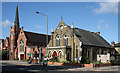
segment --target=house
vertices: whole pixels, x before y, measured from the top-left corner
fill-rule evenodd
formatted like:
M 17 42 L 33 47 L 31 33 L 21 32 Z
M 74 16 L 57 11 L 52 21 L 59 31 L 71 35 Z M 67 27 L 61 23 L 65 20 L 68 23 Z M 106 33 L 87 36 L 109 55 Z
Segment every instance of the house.
M 104 54 L 111 53 L 109 54 L 115 53 L 115 51 L 114 47 L 111 46 L 100 34 L 100 32 L 92 32 L 82 29 L 74 27 L 73 22 L 71 26 L 66 25 L 62 18 L 61 19 L 61 20 L 57 27 L 55 31 L 52 28 L 51 33 L 51 39 L 48 45 L 48 56 L 50 57 L 55 54 L 56 52 L 59 60 L 60 61 L 76 61 L 77 59 L 78 58 L 84 56 L 88 57 L 91 61 L 92 60 L 96 61 L 97 59 L 97 55 L 100 54 Z
M 9 51 L 10 44 L 9 39 L 9 37 L 6 37 L 4 41 L 4 45 L 3 48 L 4 50 L 8 50 Z
M 16 51 L 16 57 L 17 57 L 20 59 L 18 60 L 27 59 L 32 56 L 32 59 L 35 51 L 37 51 L 38 55 L 39 53 L 39 48 L 45 49 L 46 47 L 46 39 L 47 35 L 43 34 L 36 33 L 27 31 L 23 31 L 23 27 L 22 27 L 19 34 L 17 42 L 17 47 L 15 51 Z M 50 35 L 48 35 L 48 40 L 50 40 Z M 31 52 L 29 51 L 34 50 Z
M 15 58 L 19 58 L 19 60 L 28 59 L 29 59 L 29 57 L 33 58 L 34 57 L 34 53 L 36 50 L 39 55 L 39 48 L 46 49 L 45 46 L 46 48 L 46 38 L 48 35 L 48 43 L 50 39 L 50 35 L 43 34 L 31 32 L 29 31 L 24 31 L 22 26 L 22 28 L 20 28 L 20 26 L 18 12 L 18 6 L 16 6 L 16 12 L 14 26 L 12 27 L 11 25 L 10 30 L 10 35 L 9 39 L 10 45 L 9 56 L 9 60 L 14 60 Z
M 0 39 L 0 49 L 2 52 L 4 44 L 4 39 Z
M 120 60 L 120 43 L 116 43 L 113 41 L 112 40 L 111 44 L 115 49 L 116 52 L 115 53 L 113 56 L 114 56 L 116 60 Z

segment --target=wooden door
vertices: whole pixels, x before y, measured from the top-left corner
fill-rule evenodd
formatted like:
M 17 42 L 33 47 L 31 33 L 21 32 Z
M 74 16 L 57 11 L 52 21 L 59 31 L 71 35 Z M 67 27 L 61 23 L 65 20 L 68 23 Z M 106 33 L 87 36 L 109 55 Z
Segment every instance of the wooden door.
M 20 60 L 23 60 L 24 58 L 24 54 L 20 54 Z

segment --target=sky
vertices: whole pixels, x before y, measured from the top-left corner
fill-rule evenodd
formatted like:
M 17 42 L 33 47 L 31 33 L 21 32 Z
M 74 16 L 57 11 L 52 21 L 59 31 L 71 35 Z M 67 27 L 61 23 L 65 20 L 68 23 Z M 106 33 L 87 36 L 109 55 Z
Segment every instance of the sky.
M 118 5 L 117 7 L 118 3 L 116 2 L 2 2 L 2 24 L 0 24 L 0 25 L 2 28 L 2 34 L 0 34 L 1 37 L 2 35 L 2 38 L 9 37 L 10 33 L 10 26 L 13 26 L 14 24 L 16 8 L 16 5 L 18 5 L 19 17 L 20 27 L 24 26 L 23 27 L 23 30 L 33 32 L 46 34 L 47 32 L 47 20 L 46 16 L 40 15 L 41 14 L 37 14 L 34 12 L 38 11 L 47 15 L 48 15 L 48 33 L 51 34 L 51 30 L 53 27 L 54 31 L 55 31 L 62 17 L 63 21 L 68 25 L 71 26 L 71 25 L 73 21 L 74 26 L 79 28 L 93 32 L 100 32 L 100 34 L 104 39 L 110 43 L 114 40 L 117 44 L 118 42 Z

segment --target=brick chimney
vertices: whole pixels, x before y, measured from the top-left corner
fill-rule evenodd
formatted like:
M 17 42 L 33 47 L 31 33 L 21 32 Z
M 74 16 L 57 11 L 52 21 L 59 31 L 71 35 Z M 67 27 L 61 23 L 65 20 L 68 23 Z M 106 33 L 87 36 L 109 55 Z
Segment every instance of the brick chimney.
M 114 40 L 113 42 L 112 40 L 111 45 L 114 46 L 115 44 Z
M 100 32 L 96 32 L 96 33 L 100 35 Z

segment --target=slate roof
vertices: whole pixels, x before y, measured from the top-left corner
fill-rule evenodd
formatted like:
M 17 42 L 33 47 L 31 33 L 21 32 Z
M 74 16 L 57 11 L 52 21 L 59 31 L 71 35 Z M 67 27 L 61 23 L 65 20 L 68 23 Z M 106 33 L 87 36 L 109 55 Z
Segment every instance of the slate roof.
M 93 46 L 106 47 L 113 48 L 107 41 L 98 34 L 97 33 L 84 30 L 83 29 L 75 28 L 74 31 L 75 34 L 82 43 L 84 45 L 89 45 Z
M 116 47 L 120 47 L 120 43 L 117 43 L 113 46 Z
M 1 40 L 4 44 L 4 39 L 0 39 L 0 42 Z
M 27 39 L 27 42 L 30 42 L 35 44 L 37 43 L 41 44 L 39 43 L 44 44 L 46 43 L 46 35 L 44 34 L 35 33 L 26 31 L 24 31 L 25 35 Z M 48 43 L 50 39 L 50 35 L 48 35 Z

